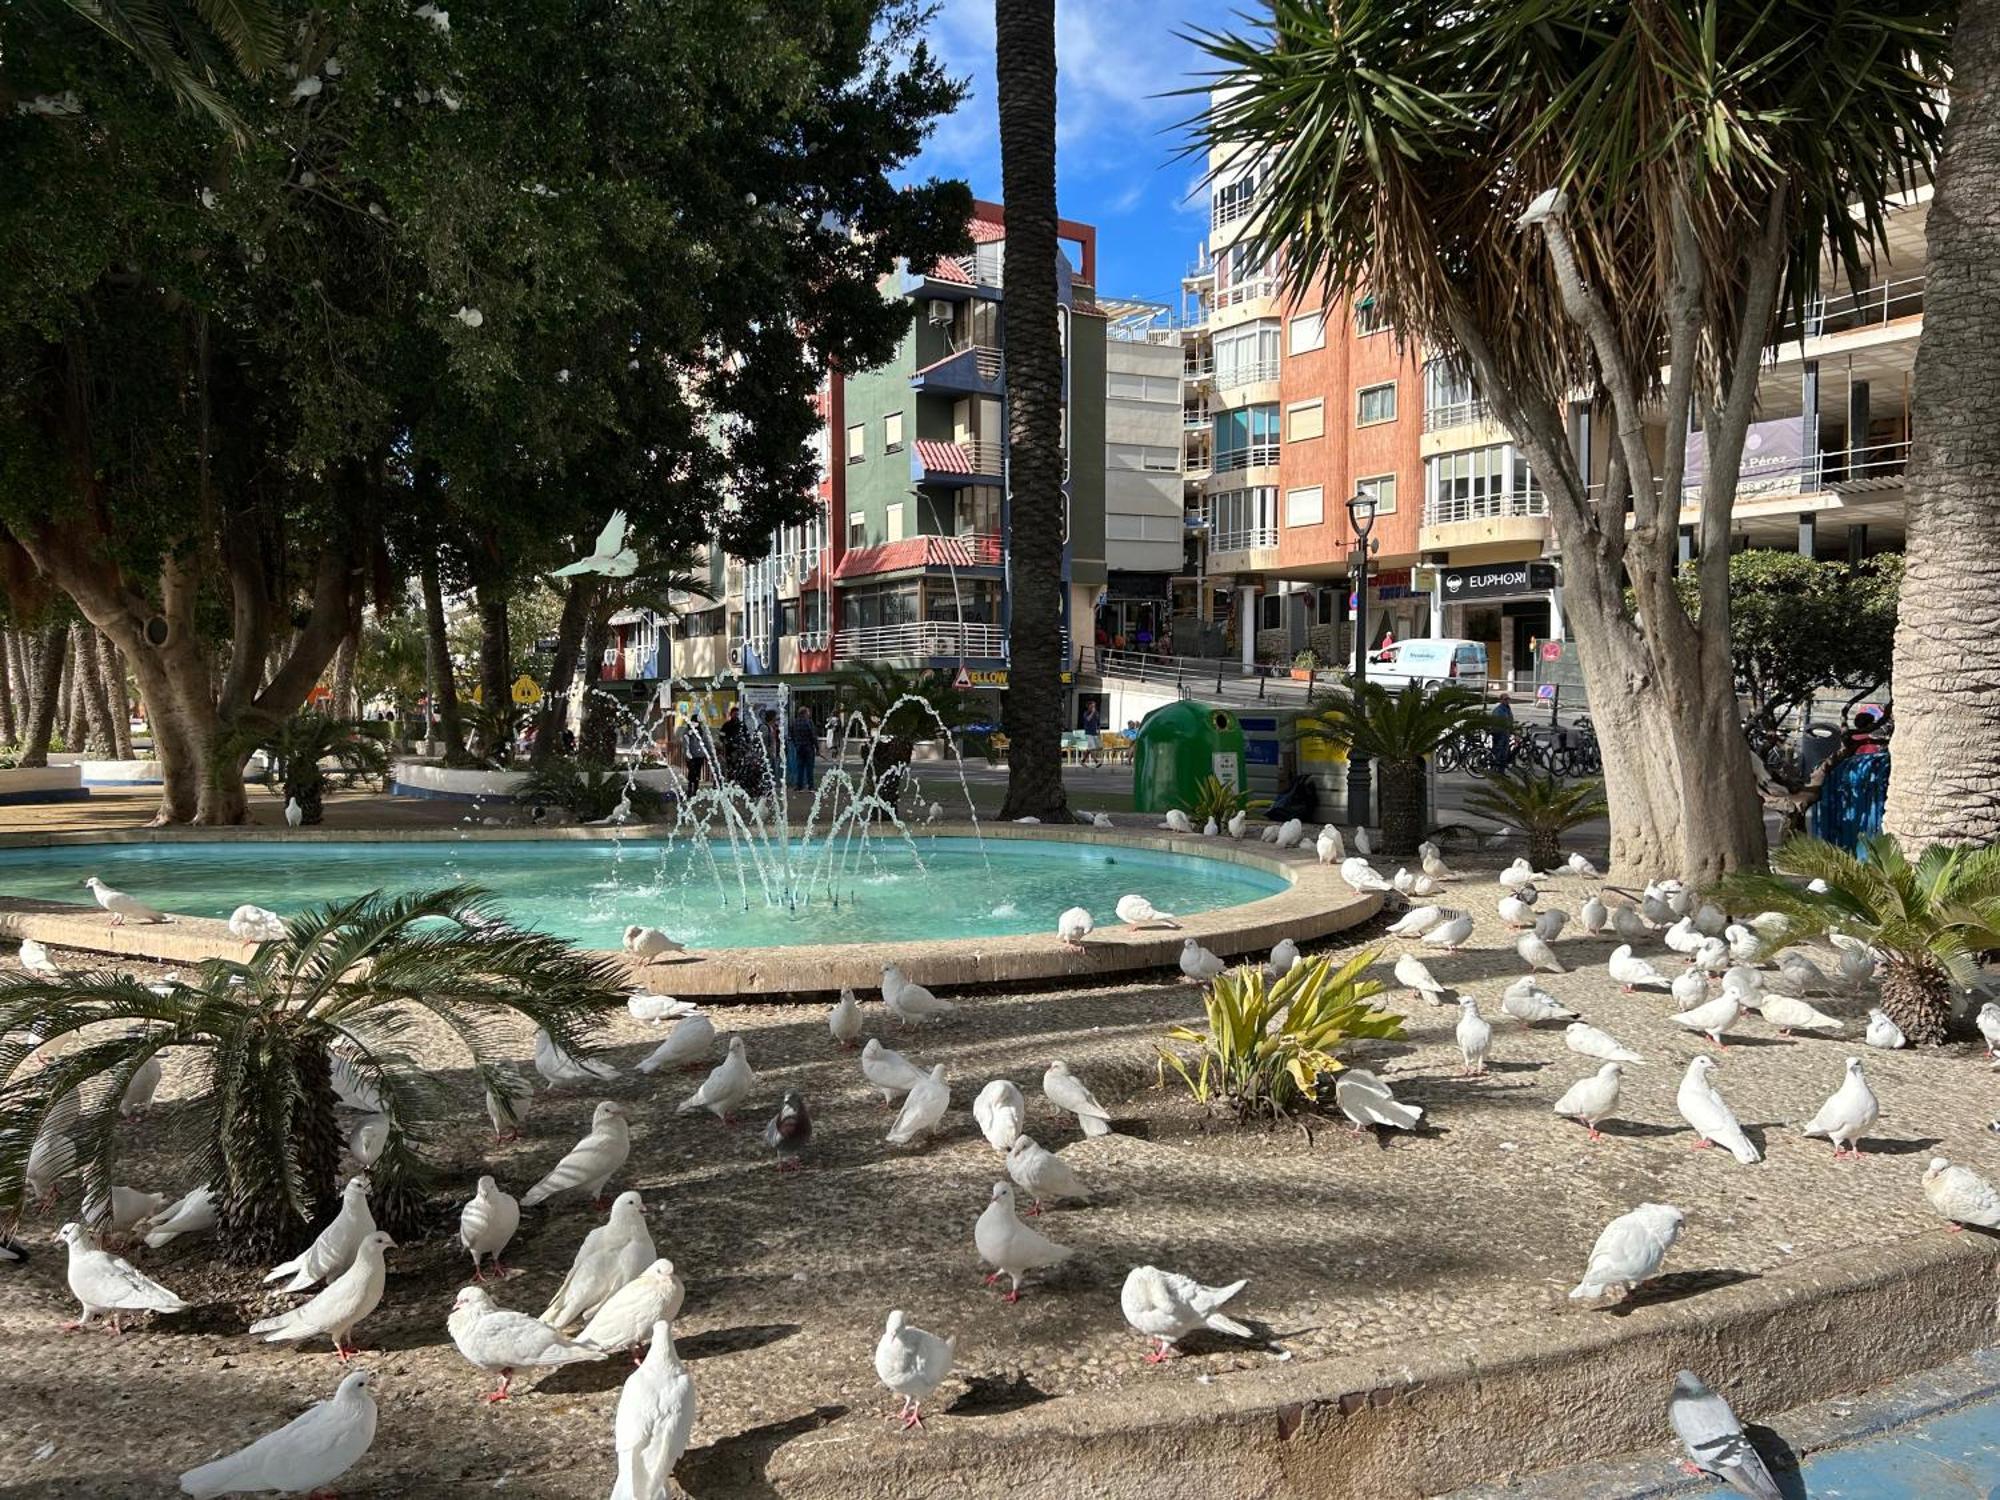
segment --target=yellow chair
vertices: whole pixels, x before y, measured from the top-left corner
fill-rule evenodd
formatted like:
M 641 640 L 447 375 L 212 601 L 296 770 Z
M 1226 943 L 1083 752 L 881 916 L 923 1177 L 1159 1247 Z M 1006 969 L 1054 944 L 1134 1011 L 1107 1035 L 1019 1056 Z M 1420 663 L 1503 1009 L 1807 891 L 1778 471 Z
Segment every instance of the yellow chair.
M 1010 738 L 1004 734 L 996 732 L 989 737 L 989 758 L 993 764 L 1006 764 Z

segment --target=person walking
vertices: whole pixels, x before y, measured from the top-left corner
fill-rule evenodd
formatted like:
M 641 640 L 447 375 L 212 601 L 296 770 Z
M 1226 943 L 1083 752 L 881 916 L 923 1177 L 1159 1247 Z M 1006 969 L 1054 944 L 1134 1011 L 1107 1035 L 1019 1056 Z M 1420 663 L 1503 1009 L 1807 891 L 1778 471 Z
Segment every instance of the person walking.
M 1497 772 L 1505 773 L 1510 767 L 1513 756 L 1513 739 L 1511 699 L 1509 694 L 1503 691 L 1492 708 L 1492 718 L 1507 722 L 1494 728 L 1491 737 L 1492 762 Z
M 691 797 L 698 791 L 708 763 L 708 753 L 700 724 L 695 714 L 691 712 L 683 719 L 680 740 L 685 767 L 687 794 Z
M 794 789 L 809 792 L 813 791 L 817 742 L 816 726 L 809 708 L 802 701 L 797 707 L 789 728 L 791 784 Z
M 1080 727 L 1087 740 L 1083 755 L 1084 765 L 1101 766 L 1101 723 L 1095 698 L 1085 700 L 1082 711 Z

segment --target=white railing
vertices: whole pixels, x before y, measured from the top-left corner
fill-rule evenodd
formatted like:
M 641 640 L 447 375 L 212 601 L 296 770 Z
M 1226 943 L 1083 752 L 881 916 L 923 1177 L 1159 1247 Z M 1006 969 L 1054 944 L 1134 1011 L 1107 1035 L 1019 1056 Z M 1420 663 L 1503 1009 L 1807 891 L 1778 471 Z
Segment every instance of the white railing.
M 1003 287 L 1004 259 L 996 245 L 990 248 L 984 247 L 972 253 L 951 258 L 974 284 L 998 288 Z
M 1225 361 L 1218 366 L 1216 382 L 1219 387 L 1226 389 L 1259 382 L 1274 381 L 1279 377 L 1279 361 L 1275 358 L 1265 360 L 1247 360 Z
M 1234 552 L 1276 547 L 1278 543 L 1278 527 L 1272 526 L 1254 526 L 1224 531 L 1210 530 L 1209 549 L 1211 556 L 1217 553 Z
M 1423 430 L 1428 432 L 1483 421 L 1490 417 L 1490 404 L 1483 399 L 1474 399 L 1425 407 Z
M 1792 466 L 1773 471 L 1740 470 L 1736 498 L 1740 502 L 1772 496 L 1786 496 L 1830 490 L 1893 490 L 1902 484 L 1911 452 L 1909 439 L 1899 439 L 1806 455 Z M 1681 502 L 1683 508 L 1698 505 L 1702 481 L 1697 478 L 1683 484 Z M 1603 481 L 1588 486 L 1585 498 L 1593 503 L 1603 500 Z
M 1473 495 L 1432 497 L 1425 506 L 1424 526 L 1439 526 L 1479 520 L 1546 516 L 1548 512 L 1547 494 L 1539 489 Z
M 836 634 L 834 655 L 839 660 L 886 660 L 947 657 L 1003 659 L 1007 656 L 1005 629 L 995 624 L 947 621 L 914 621 L 889 625 L 866 627 L 844 627 Z
M 975 474 L 998 476 L 1004 474 L 1005 456 L 1005 446 L 1002 442 L 974 439 L 959 441 L 956 445 L 967 457 Z
M 1236 195 L 1225 201 L 1212 202 L 1211 215 L 1211 228 L 1220 228 L 1249 216 L 1259 205 L 1261 193 L 1253 192 L 1246 195 Z
M 1199 408 L 1184 408 L 1184 430 L 1195 431 L 1206 429 L 1211 420 L 1211 412 L 1205 407 Z
M 1200 359 L 1184 361 L 1183 370 L 1184 380 L 1194 381 L 1210 379 L 1213 375 L 1215 367 L 1213 357 L 1205 357 Z
M 1216 451 L 1213 467 L 1216 472 L 1232 472 L 1244 469 L 1276 465 L 1279 460 L 1279 444 L 1275 439 L 1267 442 L 1253 443 L 1243 448 Z
M 1256 276 L 1217 289 L 1213 305 L 1217 309 L 1229 308 L 1247 302 L 1269 298 L 1275 295 L 1276 281 L 1272 276 Z
M 1919 316 L 1923 313 L 1927 276 L 1918 276 L 1886 280 L 1856 291 L 1823 295 L 1810 302 L 1803 325 L 1796 319 L 1786 318 L 1771 341 L 1778 344 L 1796 341 L 1802 336 L 1815 337 L 1888 323 L 1906 317 Z

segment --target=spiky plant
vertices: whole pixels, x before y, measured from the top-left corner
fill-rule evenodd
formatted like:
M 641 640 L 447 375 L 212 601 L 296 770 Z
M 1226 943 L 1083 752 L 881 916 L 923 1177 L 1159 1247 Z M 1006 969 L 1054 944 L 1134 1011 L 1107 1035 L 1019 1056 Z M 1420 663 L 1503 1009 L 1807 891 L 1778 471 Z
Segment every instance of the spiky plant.
M 1367 950 L 1337 968 L 1329 955 L 1301 958 L 1280 980 L 1269 982 L 1260 966 L 1250 965 L 1228 970 L 1211 984 L 1205 997 L 1205 1026 L 1177 1025 L 1168 1029 L 1167 1041 L 1199 1048 L 1192 1062 L 1171 1044 L 1159 1046 L 1159 1076 L 1172 1068 L 1199 1103 L 1227 1103 L 1241 1120 L 1260 1115 L 1284 1119 L 1301 1101 L 1317 1102 L 1320 1077 L 1342 1069 L 1336 1049 L 1363 1038 L 1391 1039 L 1402 1035 L 1401 1018 L 1366 1003 L 1383 988 L 1378 982 L 1359 977 L 1380 954 Z
M 331 760 L 346 777 L 385 775 L 389 765 L 388 728 L 379 722 L 350 719 L 310 710 L 294 714 L 271 727 L 246 730 L 226 742 L 225 755 L 233 757 L 261 748 L 269 758 L 272 778 L 277 781 L 285 798 L 299 802 L 304 825 L 319 825 L 323 820 L 323 796 L 331 778 L 322 763 Z
M 584 765 L 568 757 L 549 760 L 531 770 L 526 781 L 515 792 L 516 801 L 562 807 L 580 822 L 600 821 L 614 812 L 621 801 L 629 799 L 632 816 L 642 822 L 657 814 L 665 801 L 655 788 L 636 781 L 629 782 L 624 771 Z
M 843 715 L 858 712 L 879 727 L 881 737 L 868 771 L 881 797 L 893 807 L 898 806 L 909 778 L 907 773 L 917 741 L 941 730 L 948 733 L 978 719 L 981 711 L 977 699 L 956 687 L 952 673 L 933 670 L 912 671 L 887 664 L 861 661 L 839 671 L 834 678 Z
M 1426 762 L 1444 742 L 1462 733 L 1496 727 L 1478 694 L 1459 687 L 1412 682 L 1393 693 L 1378 683 L 1351 684 L 1348 701 L 1329 706 L 1297 722 L 1300 733 L 1315 734 L 1375 762 L 1380 826 L 1387 855 L 1414 854 L 1423 835 L 1423 790 Z M 1348 809 L 1355 822 L 1367 822 L 1366 809 Z
M 580 953 L 563 940 L 508 925 L 484 892 L 470 886 L 394 897 L 375 892 L 291 917 L 285 938 L 264 943 L 250 961 L 207 960 L 187 979 L 155 987 L 108 969 L 67 973 L 52 980 L 0 977 L 0 1211 L 23 1207 L 28 1153 L 50 1110 L 75 1089 L 82 1111 L 73 1139 L 86 1193 L 115 1180 L 117 1106 L 133 1076 L 153 1055 L 172 1047 L 198 1058 L 202 1082 L 188 1106 L 169 1111 L 170 1150 L 188 1160 L 187 1181 L 208 1181 L 216 1191 L 225 1255 L 240 1263 L 266 1263 L 296 1252 L 333 1205 L 341 1143 L 329 1049 L 338 1044 L 359 1079 L 379 1092 L 389 1143 L 374 1168 L 379 1218 L 392 1233 L 418 1209 L 428 1139 L 446 1104 L 431 1063 L 421 1067 L 405 1048 L 421 1025 L 441 1026 L 463 1049 L 480 1084 L 491 1084 L 523 1021 L 546 1030 L 559 1047 L 581 1053 L 593 1021 L 622 1003 L 621 973 L 613 961 Z
M 1967 986 L 1977 973 L 1977 954 L 2000 947 L 2000 846 L 1977 849 L 1933 844 L 1912 864 L 1892 836 L 1878 834 L 1862 838 L 1860 858 L 1820 839 L 1791 838 L 1771 858 L 1774 874 L 1739 873 L 1721 882 L 1714 893 L 1733 910 L 1763 909 L 1779 913 L 1786 921 L 1765 940 L 1770 952 L 1835 931 L 1866 942 L 1882 958 L 1881 1006 L 1912 1043 L 1936 1045 L 1947 1041 L 1951 1032 L 1953 985 Z M 1823 892 L 1810 888 L 1813 881 L 1824 883 Z
M 1527 859 L 1538 869 L 1552 869 L 1560 859 L 1562 834 L 1609 813 L 1602 782 L 1595 779 L 1566 782 L 1521 765 L 1476 788 L 1466 799 L 1467 809 L 1492 818 L 1524 834 L 1528 844 Z
M 1219 824 L 1225 823 L 1239 811 L 1251 808 L 1254 804 L 1248 794 L 1222 782 L 1217 777 L 1209 776 L 1203 780 L 1184 812 L 1197 827 L 1203 826 L 1211 817 Z

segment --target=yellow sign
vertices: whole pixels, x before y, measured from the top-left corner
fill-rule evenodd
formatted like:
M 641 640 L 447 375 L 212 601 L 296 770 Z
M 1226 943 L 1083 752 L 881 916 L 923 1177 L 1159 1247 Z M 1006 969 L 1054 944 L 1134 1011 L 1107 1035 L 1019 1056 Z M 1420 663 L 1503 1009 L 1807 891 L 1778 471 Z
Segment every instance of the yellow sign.
M 511 693 L 513 702 L 518 705 L 527 706 L 539 702 L 543 695 L 542 690 L 532 677 L 524 673 L 512 684 Z
M 1008 686 L 1009 672 L 1005 669 L 980 671 L 960 668 L 956 683 L 960 688 L 973 687 L 1004 687 Z M 1073 673 L 1065 671 L 1060 674 L 1060 681 L 1066 686 L 1073 682 Z

